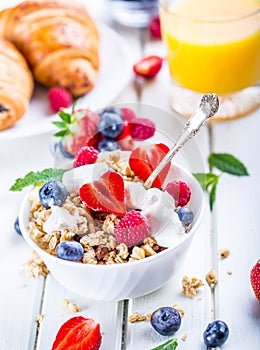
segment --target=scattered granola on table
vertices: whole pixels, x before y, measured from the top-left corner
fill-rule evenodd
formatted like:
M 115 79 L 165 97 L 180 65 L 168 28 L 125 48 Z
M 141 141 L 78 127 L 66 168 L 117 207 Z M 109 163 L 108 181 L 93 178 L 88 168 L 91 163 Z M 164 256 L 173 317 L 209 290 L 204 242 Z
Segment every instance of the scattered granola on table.
M 76 313 L 81 311 L 81 308 L 76 304 L 71 302 L 66 298 L 64 298 L 61 303 L 61 306 L 67 309 L 69 309 L 67 310 L 73 313 Z
M 203 281 L 199 279 L 196 277 L 189 278 L 188 276 L 184 276 L 182 280 L 182 290 L 183 294 L 188 296 L 192 298 L 196 296 L 199 288 L 203 286 L 204 285 Z
M 36 278 L 40 276 L 44 276 L 45 278 L 49 272 L 48 268 L 47 267 L 41 258 L 36 251 L 33 251 L 32 253 L 32 257 L 25 263 L 22 266 L 22 268 L 27 276 L 31 278 Z
M 216 273 L 212 268 L 206 275 L 206 280 L 209 286 L 211 287 L 215 286 L 218 282 L 218 279 Z
M 228 249 L 223 249 L 219 250 L 220 257 L 223 259 L 227 258 L 230 254 L 230 250 Z

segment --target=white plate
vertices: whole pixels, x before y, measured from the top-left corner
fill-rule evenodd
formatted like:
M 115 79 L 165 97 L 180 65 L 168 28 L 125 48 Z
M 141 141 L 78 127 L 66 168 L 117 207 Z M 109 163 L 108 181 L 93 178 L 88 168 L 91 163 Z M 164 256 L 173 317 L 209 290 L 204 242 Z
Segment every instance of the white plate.
M 87 94 L 79 100 L 77 107 L 82 107 L 89 108 L 93 110 L 106 106 L 113 101 L 128 82 L 132 72 L 131 68 L 130 55 L 126 42 L 114 31 L 105 25 L 99 26 L 101 43 L 100 41 L 100 67 L 95 87 Z M 0 132 L 0 139 L 9 139 L 25 137 L 51 132 L 54 128 L 52 121 L 57 120 L 57 115 L 52 113 L 49 108 L 47 95 L 48 89 L 40 86 L 36 86 L 35 91 L 30 103 L 29 109 L 20 121 L 19 121 L 11 128 Z

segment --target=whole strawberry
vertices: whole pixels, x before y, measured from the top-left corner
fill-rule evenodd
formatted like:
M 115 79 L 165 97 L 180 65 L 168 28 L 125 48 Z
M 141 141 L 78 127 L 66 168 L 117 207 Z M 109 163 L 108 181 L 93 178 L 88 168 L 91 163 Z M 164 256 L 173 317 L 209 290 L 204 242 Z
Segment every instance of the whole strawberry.
M 251 270 L 250 275 L 250 279 L 253 290 L 257 299 L 260 301 L 260 260 L 258 260 L 256 264 L 255 264 Z
M 147 220 L 139 211 L 131 210 L 130 212 L 126 213 L 120 221 L 115 229 L 115 237 L 118 243 L 123 243 L 130 247 L 135 245 L 141 242 L 150 235 L 151 228 Z

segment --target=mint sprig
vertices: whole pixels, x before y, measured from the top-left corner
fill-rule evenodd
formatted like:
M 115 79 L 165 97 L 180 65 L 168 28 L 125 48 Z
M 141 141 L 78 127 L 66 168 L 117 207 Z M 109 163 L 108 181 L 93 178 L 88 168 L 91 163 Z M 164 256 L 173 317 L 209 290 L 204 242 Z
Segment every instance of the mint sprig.
M 175 350 L 178 345 L 178 342 L 176 338 L 172 338 L 174 339 L 171 339 L 160 345 L 156 347 L 151 349 L 152 350 Z
M 238 176 L 250 176 L 245 166 L 242 162 L 232 155 L 227 153 L 211 153 L 208 158 L 208 163 L 211 169 L 211 172 L 205 173 L 197 173 L 193 174 L 202 187 L 203 190 L 207 191 L 209 195 L 209 199 L 210 209 L 212 210 L 216 199 L 216 195 L 217 187 L 222 172 L 223 173 L 227 173 L 231 175 Z M 212 170 L 214 168 L 220 170 L 220 175 L 215 174 Z
M 32 171 L 26 174 L 23 178 L 19 178 L 15 180 L 15 183 L 11 186 L 9 190 L 14 192 L 17 191 L 21 191 L 22 189 L 31 185 L 38 185 L 45 182 L 52 180 L 61 180 L 65 170 L 61 169 L 46 168 L 45 170 L 34 172 Z

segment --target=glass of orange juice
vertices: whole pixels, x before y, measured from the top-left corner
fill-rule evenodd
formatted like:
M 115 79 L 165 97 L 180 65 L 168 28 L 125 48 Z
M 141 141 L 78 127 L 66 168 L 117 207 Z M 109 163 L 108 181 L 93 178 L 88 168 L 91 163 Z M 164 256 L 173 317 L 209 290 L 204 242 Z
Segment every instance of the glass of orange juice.
M 220 96 L 221 106 L 216 118 L 221 119 L 240 117 L 260 106 L 260 86 L 256 84 L 260 83 L 260 0 L 159 0 L 159 6 L 162 35 L 167 48 L 167 56 L 170 73 L 173 83 L 171 90 L 171 106 L 183 115 L 189 116 L 200 99 L 200 94 L 214 92 Z

